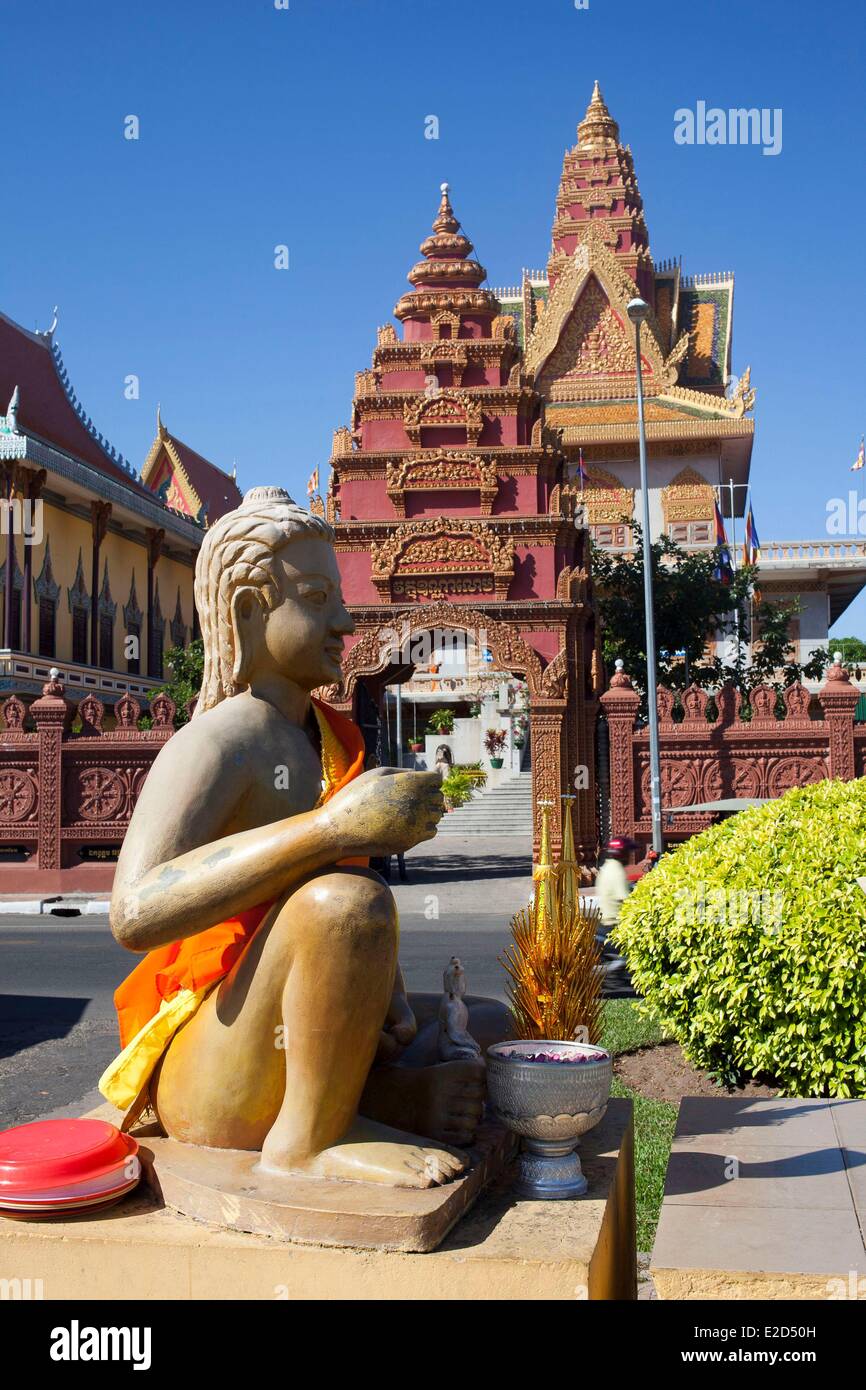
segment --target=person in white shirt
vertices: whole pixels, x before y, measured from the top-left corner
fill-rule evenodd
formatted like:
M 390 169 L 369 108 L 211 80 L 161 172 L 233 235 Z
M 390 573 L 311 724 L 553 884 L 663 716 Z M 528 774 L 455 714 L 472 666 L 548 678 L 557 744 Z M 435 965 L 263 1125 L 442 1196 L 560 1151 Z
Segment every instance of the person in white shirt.
M 626 962 L 608 942 L 609 933 L 618 922 L 622 905 L 631 890 L 631 885 L 627 877 L 624 863 L 626 856 L 635 846 L 634 841 L 626 837 L 614 837 L 607 843 L 605 850 L 605 857 L 596 876 L 595 891 L 601 915 L 601 924 L 597 936 L 602 948 L 602 965 L 605 975 L 605 991 L 629 987 Z

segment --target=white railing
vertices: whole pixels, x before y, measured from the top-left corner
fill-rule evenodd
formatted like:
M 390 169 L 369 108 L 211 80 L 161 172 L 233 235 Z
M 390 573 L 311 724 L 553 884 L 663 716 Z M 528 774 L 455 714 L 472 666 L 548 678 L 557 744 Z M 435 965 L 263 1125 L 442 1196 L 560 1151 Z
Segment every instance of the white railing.
M 166 679 L 159 679 L 55 659 L 50 659 L 3 648 L 0 651 L 0 684 L 4 699 L 10 692 L 19 690 L 39 693 L 42 685 L 48 682 L 50 670 L 56 669 L 68 695 L 91 691 L 100 696 L 118 697 L 127 692 L 138 698 L 147 698 L 152 691 L 165 685 Z
M 774 542 L 761 546 L 761 565 L 776 562 L 802 561 L 806 562 L 819 561 L 823 563 L 837 561 L 854 561 L 866 559 L 866 540 L 853 538 L 825 539 L 827 540 Z

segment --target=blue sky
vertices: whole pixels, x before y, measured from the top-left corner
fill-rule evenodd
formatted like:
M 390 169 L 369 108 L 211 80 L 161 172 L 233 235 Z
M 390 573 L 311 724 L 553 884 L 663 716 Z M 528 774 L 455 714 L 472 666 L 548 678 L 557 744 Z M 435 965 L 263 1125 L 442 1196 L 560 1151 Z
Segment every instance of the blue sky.
M 451 182 L 453 203 L 494 285 L 516 282 L 521 268 L 545 265 L 563 149 L 572 144 L 596 77 L 634 155 L 655 259 L 681 255 L 685 272 L 736 271 L 733 370 L 750 365 L 757 393 L 753 494 L 760 539 L 823 538 L 828 499 L 846 494 L 858 476 L 849 471 L 866 424 L 864 397 L 864 6 L 851 0 L 824 7 L 802 3 L 592 1 L 580 11 L 571 0 L 290 0 L 286 11 L 265 0 L 110 1 L 2 0 L 0 18 L 4 52 L 2 310 L 28 327 L 45 327 L 60 304 L 59 340 L 75 389 L 100 430 L 139 466 L 153 437 L 157 400 L 170 429 L 224 468 L 237 461 L 240 484 L 280 482 L 301 498 L 311 469 L 328 458 L 332 429 L 347 421 L 355 371 L 369 365 L 377 325 L 387 321 L 434 215 L 441 180 Z M 675 110 L 707 106 L 782 108 L 782 150 L 773 157 L 752 146 L 682 146 L 673 141 Z M 866 638 L 866 598 L 860 598 L 839 625 Z M 289 246 L 290 270 L 273 269 L 276 244 Z M 140 376 L 140 400 L 124 399 L 124 377 Z M 139 116 L 140 140 L 123 139 L 125 116 Z M 439 140 L 424 139 L 426 116 L 439 117 Z

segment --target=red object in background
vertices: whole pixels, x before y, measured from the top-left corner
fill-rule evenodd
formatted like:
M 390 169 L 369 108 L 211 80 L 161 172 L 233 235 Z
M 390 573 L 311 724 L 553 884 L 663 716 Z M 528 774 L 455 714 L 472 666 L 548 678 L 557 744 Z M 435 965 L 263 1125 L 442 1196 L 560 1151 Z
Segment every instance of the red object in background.
M 93 1119 L 58 1119 L 29 1123 L 0 1133 L 0 1208 L 13 1209 L 69 1210 L 122 1195 L 137 1184 L 140 1174 L 137 1141 L 109 1122 Z

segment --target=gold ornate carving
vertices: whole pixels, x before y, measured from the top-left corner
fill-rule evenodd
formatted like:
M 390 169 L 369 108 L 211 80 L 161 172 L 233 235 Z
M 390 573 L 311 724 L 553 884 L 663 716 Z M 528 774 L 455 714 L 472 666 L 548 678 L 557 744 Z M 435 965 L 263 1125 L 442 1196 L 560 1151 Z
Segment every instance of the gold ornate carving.
M 398 337 L 395 328 L 390 324 L 386 324 L 379 327 L 377 331 L 377 347 L 384 347 L 398 344 Z
M 542 675 L 541 688 L 544 695 L 562 699 L 566 697 L 568 692 L 568 670 L 567 657 L 564 649 L 560 649 L 556 656 L 546 666 Z
M 541 375 L 539 384 L 542 390 L 548 390 L 554 381 L 567 389 L 572 378 L 634 374 L 635 362 L 633 346 L 621 321 L 614 313 L 596 278 L 592 275 L 587 282 Z
M 430 314 L 430 323 L 434 330 L 434 341 L 448 341 L 443 336 L 441 331 L 443 326 L 450 326 L 452 339 L 456 339 L 460 325 L 460 315 L 446 309 Z M 426 341 L 423 346 L 426 350 L 430 346 Z
M 756 393 L 750 384 L 750 368 L 748 368 L 738 380 L 736 388 L 730 397 L 697 390 L 677 385 L 665 389 L 663 398 L 676 403 L 680 402 L 700 408 L 715 415 L 738 420 L 743 419 L 746 412 L 752 410 L 755 403 Z
M 662 489 L 661 498 L 665 525 L 674 522 L 711 520 L 713 516 L 714 496 L 712 487 L 697 471 L 690 467 L 686 467 L 677 474 L 668 486 Z
M 741 417 L 745 412 L 753 409 L 757 392 L 750 386 L 751 370 L 750 365 L 738 380 L 736 387 L 728 403 L 734 414 Z
M 605 358 L 615 343 L 619 350 L 623 342 L 629 346 L 632 376 L 634 371 L 634 358 L 628 337 L 626 305 L 636 294 L 636 285 L 621 261 L 605 243 L 601 222 L 591 222 L 582 228 L 572 222 L 566 231 L 570 235 L 577 235 L 578 243 L 573 254 L 557 264 L 558 276 L 549 297 L 547 309 L 530 338 L 525 350 L 525 368 L 539 377 L 543 373 L 549 381 L 553 375 L 547 367 L 584 293 L 587 280 L 594 276 L 616 321 L 616 329 L 606 320 L 596 326 L 597 343 L 594 348 L 598 375 L 621 375 L 627 369 L 624 349 L 613 352 L 610 368 L 605 366 Z M 647 319 L 641 342 L 650 380 L 675 380 L 685 349 L 679 344 L 666 359 L 661 331 L 652 310 Z M 597 307 L 597 319 L 604 312 L 595 293 L 587 308 Z M 585 332 L 594 326 L 589 321 L 584 328 Z M 549 268 L 551 276 L 555 269 L 552 261 Z M 578 346 L 572 338 L 572 350 Z
M 376 394 L 379 388 L 379 381 L 377 373 L 372 369 L 365 369 L 355 373 L 355 396 L 358 397 Z
M 346 702 L 350 699 L 356 682 L 360 676 L 381 673 L 386 670 L 393 656 L 393 633 L 411 646 L 411 640 L 417 633 L 434 629 L 468 632 L 479 646 L 490 650 L 499 669 L 525 675 L 530 694 L 537 694 L 541 691 L 542 663 L 536 651 L 521 637 L 512 624 L 499 622 L 484 613 L 463 604 L 456 605 L 445 599 L 413 608 L 388 612 L 384 639 L 382 622 L 377 620 L 375 627 L 365 632 L 351 648 L 343 662 L 343 680 L 340 687 L 331 687 L 325 698 Z
M 461 427 L 465 429 L 468 443 L 476 444 L 483 427 L 483 418 L 480 402 L 465 391 L 446 390 L 436 391 L 429 396 L 415 397 L 406 403 L 403 412 L 404 426 L 409 437 L 415 445 L 421 445 L 421 428 L 426 427 Z
M 615 524 L 622 522 L 623 518 L 632 519 L 634 512 L 634 489 L 628 488 L 613 474 L 595 464 L 587 470 L 588 476 L 584 486 L 581 499 L 584 506 L 588 525 Z
M 351 433 L 347 426 L 342 426 L 334 430 L 333 435 L 332 457 L 341 457 L 352 453 L 352 438 Z
M 447 451 L 439 451 L 426 458 L 389 461 L 386 465 L 386 490 L 399 516 L 405 516 L 405 493 L 413 491 L 432 491 L 471 490 L 479 492 L 481 515 L 490 515 L 499 484 L 495 462 L 478 456 L 469 456 Z
M 388 537 L 371 543 L 372 579 L 381 596 L 419 597 L 436 592 L 490 592 L 505 599 L 514 570 L 514 538 L 509 535 L 500 535 L 486 520 L 450 520 L 440 517 L 409 523 Z

